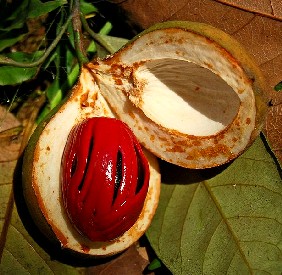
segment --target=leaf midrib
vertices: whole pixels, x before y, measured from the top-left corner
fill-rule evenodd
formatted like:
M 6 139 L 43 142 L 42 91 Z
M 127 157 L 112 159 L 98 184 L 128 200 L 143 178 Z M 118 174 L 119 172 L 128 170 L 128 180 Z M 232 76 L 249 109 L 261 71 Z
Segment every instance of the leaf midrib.
M 203 184 L 203 185 L 210 196 L 220 215 L 227 228 L 235 243 L 242 258 L 251 274 L 253 274 L 252 268 L 251 267 L 247 259 L 245 254 L 242 249 L 240 245 L 240 242 L 236 235 L 234 231 L 228 222 L 228 219 L 224 213 L 224 212 L 221 207 L 211 189 L 211 188 L 206 180 L 202 182 Z

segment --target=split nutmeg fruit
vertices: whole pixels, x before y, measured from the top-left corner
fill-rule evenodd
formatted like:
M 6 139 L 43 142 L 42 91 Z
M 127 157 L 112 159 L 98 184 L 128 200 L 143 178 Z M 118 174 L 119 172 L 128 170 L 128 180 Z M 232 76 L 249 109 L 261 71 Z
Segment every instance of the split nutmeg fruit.
M 39 125 L 32 136 L 25 152 L 23 168 L 23 186 L 27 203 L 34 220 L 43 233 L 60 242 L 63 247 L 79 253 L 95 256 L 105 256 L 115 254 L 124 250 L 138 239 L 148 228 L 157 207 L 160 189 L 160 176 L 156 156 L 164 160 L 183 167 L 198 169 L 218 166 L 234 159 L 250 146 L 259 133 L 263 125 L 267 108 L 263 95 L 265 88 L 264 80 L 258 68 L 240 44 L 223 32 L 206 24 L 190 22 L 166 22 L 154 26 L 143 32 L 116 53 L 103 60 L 98 59 L 83 66 L 78 83 L 70 92 L 67 98 L 44 122 Z M 108 126 L 94 128 L 98 116 L 109 122 Z M 119 207 L 124 203 L 131 203 L 139 210 L 135 212 L 132 207 L 127 207 L 123 214 Z M 131 129 L 134 134 L 130 134 L 124 140 L 119 138 L 127 134 L 127 129 Z M 144 159 L 142 151 L 137 139 L 143 147 L 148 163 Z M 123 171 L 130 171 L 123 181 Z M 122 188 L 132 195 L 127 198 Z M 128 169 L 121 169 L 122 162 Z M 121 122 L 123 130 L 118 129 Z M 132 157 L 134 164 L 130 163 Z

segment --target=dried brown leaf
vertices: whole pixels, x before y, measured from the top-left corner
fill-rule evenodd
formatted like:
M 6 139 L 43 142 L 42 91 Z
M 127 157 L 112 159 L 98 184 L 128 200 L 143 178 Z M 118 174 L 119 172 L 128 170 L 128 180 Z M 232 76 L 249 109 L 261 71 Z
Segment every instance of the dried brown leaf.
M 7 109 L 1 106 L 0 107 L 0 163 L 15 160 L 18 158 L 18 154 L 21 144 L 21 138 L 20 134 L 22 129 L 20 121 L 14 116 L 10 113 L 9 113 Z
M 265 0 L 258 1 L 256 0 L 247 0 L 249 1 L 243 0 L 214 0 L 220 3 L 235 7 L 236 8 L 244 10 L 255 13 L 272 18 L 282 19 L 282 8 L 280 0 L 271 0 L 273 1 Z
M 147 28 L 155 23 L 170 20 L 183 20 L 203 22 L 214 26 L 223 30 L 231 35 L 244 45 L 248 52 L 253 56 L 266 78 L 268 88 L 266 94 L 273 106 L 271 107 L 267 118 L 266 135 L 277 157 L 282 161 L 281 142 L 282 123 L 277 115 L 282 113 L 282 93 L 274 91 L 274 86 L 282 80 L 282 37 L 281 33 L 282 25 L 282 6 L 280 0 L 264 0 L 260 1 L 254 0 L 183 0 L 176 1 L 164 0 L 155 0 L 151 1 L 141 0 L 133 0 L 121 1 L 117 0 L 112 2 L 119 3 L 120 7 L 125 11 L 131 21 L 143 28 Z
M 281 164 L 282 164 L 281 159 L 282 161 L 282 141 L 281 143 L 282 129 L 281 125 L 282 123 L 282 111 L 281 104 L 277 106 L 273 106 L 270 111 L 269 116 L 272 118 L 267 120 L 266 127 L 267 138 L 272 141 L 272 149 L 274 153 L 277 157 L 280 163 Z
M 102 275 L 121 275 L 130 274 L 139 275 L 143 274 L 144 269 L 148 265 L 149 261 L 143 258 L 139 253 L 136 246 L 133 245 L 126 251 L 118 257 L 104 264 L 88 268 L 86 272 L 86 274 L 91 275 L 89 274 Z

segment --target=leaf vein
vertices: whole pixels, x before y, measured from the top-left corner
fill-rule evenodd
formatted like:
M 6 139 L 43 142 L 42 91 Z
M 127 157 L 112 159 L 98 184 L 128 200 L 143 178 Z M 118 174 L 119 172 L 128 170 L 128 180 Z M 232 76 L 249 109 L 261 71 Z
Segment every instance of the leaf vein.
M 276 219 L 272 217 L 258 216 L 241 215 L 240 215 L 235 215 L 237 216 L 231 216 L 226 219 L 234 219 L 243 218 L 258 219 L 262 219 L 273 220 L 277 222 L 278 224 L 282 226 L 282 223 Z
M 26 238 L 22 232 L 14 225 L 11 222 L 10 227 L 10 229 L 14 229 L 15 232 L 19 234 L 22 238 L 22 240 L 26 242 L 27 244 L 36 254 L 46 265 L 50 271 L 52 271 L 53 274 L 55 272 L 52 269 L 46 262 L 44 258 L 42 258 L 42 257 L 34 247 Z
M 280 21 L 282 21 L 282 18 L 278 16 L 276 16 L 271 13 L 271 14 L 259 11 L 251 10 L 247 8 L 231 3 L 223 0 L 213 0 L 224 5 L 232 7 L 237 9 L 242 10 L 246 12 L 260 15 L 260 16 L 269 18 L 274 19 Z M 272 11 L 273 13 L 273 10 Z
M 258 184 L 253 184 L 237 183 L 233 183 L 231 184 L 222 184 L 210 187 L 212 189 L 210 190 L 220 187 L 228 187 L 233 186 L 235 189 L 237 186 L 244 187 L 252 187 L 265 189 L 270 192 L 282 197 L 282 193 L 271 189 L 265 186 Z
M 29 273 L 30 273 L 28 269 L 21 264 L 18 259 L 11 251 L 6 248 L 4 250 L 8 253 L 14 258 L 16 262 L 18 262 L 21 267 Z
M 281 250 L 278 246 L 277 244 L 264 241 L 256 240 L 244 240 L 240 242 L 243 243 L 258 243 L 267 244 L 271 246 L 273 246 L 277 248 L 278 251 L 279 249 L 279 251 L 282 256 L 282 252 Z
M 240 242 L 238 238 L 233 229 L 228 222 L 225 222 L 226 225 L 228 230 L 230 233 L 237 247 L 240 254 L 248 269 L 251 271 L 251 267 L 248 261 L 244 252 L 240 246 L 239 244 Z M 218 210 L 218 211 L 221 216 L 223 221 L 229 221 L 223 212 L 223 211 L 211 189 L 211 188 L 207 182 L 205 181 L 204 180 L 204 185 L 212 200 Z

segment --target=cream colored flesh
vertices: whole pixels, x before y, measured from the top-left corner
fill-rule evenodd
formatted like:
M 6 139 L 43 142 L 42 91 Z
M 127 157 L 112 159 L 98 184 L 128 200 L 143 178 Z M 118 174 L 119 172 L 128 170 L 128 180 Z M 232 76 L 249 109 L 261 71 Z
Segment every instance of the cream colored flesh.
M 213 135 L 218 133 L 229 125 L 235 117 L 240 107 L 240 100 L 238 96 L 230 86 L 221 78 L 210 71 L 193 63 L 181 60 L 169 59 L 161 59 L 150 62 L 146 62 L 143 66 L 139 67 L 135 74 L 139 81 L 146 83 L 143 90 L 142 99 L 143 104 L 142 109 L 147 116 L 156 123 L 168 129 L 172 129 L 188 135 L 203 136 Z

